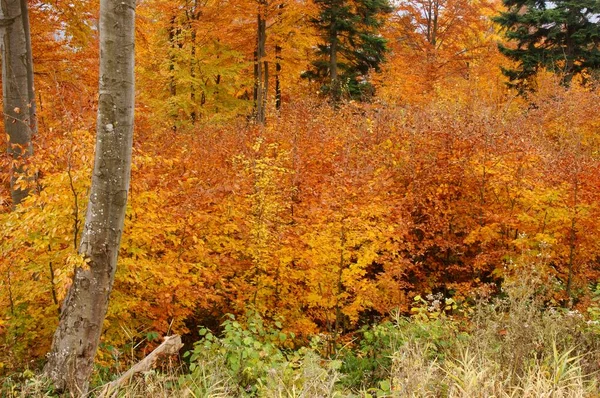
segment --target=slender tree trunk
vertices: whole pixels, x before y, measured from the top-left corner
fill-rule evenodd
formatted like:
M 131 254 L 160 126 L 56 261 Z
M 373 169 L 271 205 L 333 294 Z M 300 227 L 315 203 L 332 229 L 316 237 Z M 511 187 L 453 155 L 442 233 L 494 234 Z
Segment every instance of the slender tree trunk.
M 575 54 L 575 46 L 571 37 L 574 33 L 572 29 L 568 28 L 567 35 L 567 40 L 565 54 L 565 64 L 561 83 L 565 86 L 570 86 L 574 75 L 575 57 L 574 52 Z
M 427 9 L 425 13 L 427 23 L 426 38 L 427 42 L 431 44 L 432 31 L 433 9 L 433 2 L 434 1 L 430 0 L 427 3 Z
M 169 35 L 169 40 L 171 52 L 169 56 L 169 90 L 171 97 L 175 97 L 177 94 L 176 82 L 175 77 L 175 52 L 177 48 L 177 41 L 180 39 L 177 37 L 176 20 L 175 16 L 172 16 L 170 22 L 170 27 L 168 37 Z
M 439 3 L 438 1 L 434 1 L 433 20 L 433 27 L 431 36 L 431 40 L 430 42 L 432 46 L 434 51 L 435 51 L 437 44 L 438 27 L 439 7 Z
M 200 17 L 199 5 L 195 0 L 191 16 L 192 17 L 188 16 L 189 21 L 189 26 L 191 30 L 191 51 L 190 74 L 191 79 L 190 88 L 190 97 L 192 109 L 191 115 L 191 121 L 193 125 L 198 119 L 197 111 L 196 90 L 196 78 L 197 74 L 196 61 L 196 46 L 197 30 L 196 24 Z
M 86 395 L 103 324 L 113 283 L 124 220 L 130 178 L 134 112 L 134 36 L 135 0 L 100 0 L 100 72 L 96 151 L 89 203 L 79 251 L 87 264 L 76 267 L 72 285 L 63 304 L 59 325 L 55 333 L 52 345 L 44 371 L 60 391 L 68 390 L 74 396 Z
M 196 123 L 197 118 L 196 105 L 196 91 L 195 86 L 196 72 L 195 68 L 196 48 L 195 40 L 196 38 L 196 33 L 194 29 L 192 32 L 191 65 L 190 63 L 190 75 L 191 79 L 190 86 L 190 97 L 192 109 L 190 116 L 192 124 Z
M 258 82 L 257 105 L 257 121 L 262 124 L 264 124 L 266 119 L 265 110 L 266 98 L 265 85 L 265 81 L 267 78 L 267 71 L 266 67 L 268 66 L 267 62 L 263 60 L 266 55 L 266 21 L 265 21 L 261 10 L 258 15 L 258 37 L 257 44 L 258 66 Z
M 268 61 L 265 60 L 263 63 L 263 83 L 262 90 L 263 96 L 262 100 L 263 100 L 262 106 L 263 112 L 263 119 L 262 123 L 265 124 L 266 120 L 267 96 L 269 88 L 269 65 Z
M 259 69 L 258 52 L 256 49 L 254 52 L 254 75 L 253 98 L 253 117 L 256 119 L 258 111 L 258 103 L 259 81 Z
M 30 25 L 28 9 L 28 0 L 20 0 L 21 12 L 21 18 L 23 26 L 24 36 L 26 47 L 26 54 L 25 58 L 27 73 L 27 87 L 28 91 L 27 104 L 29 108 L 29 124 L 32 135 L 37 134 L 37 111 L 35 99 L 34 81 L 33 60 L 31 40 Z
M 281 83 L 282 61 L 282 50 L 281 43 L 277 43 L 275 47 L 276 72 L 275 77 L 275 106 L 277 111 L 279 111 L 281 107 L 282 100 Z M 278 10 L 279 18 L 282 20 L 284 8 L 285 8 L 285 2 L 283 2 L 278 5 Z
M 176 17 L 172 16 L 170 21 L 169 38 L 170 47 L 169 64 L 169 92 L 171 97 L 176 97 L 177 93 L 177 87 L 175 73 L 176 51 L 178 47 L 177 43 L 179 39 L 178 37 L 176 25 Z M 177 126 L 176 121 L 178 114 L 176 110 L 171 115 L 173 122 L 171 129 L 175 132 L 177 131 Z
M 221 81 L 221 75 L 219 74 L 218 73 L 214 79 L 215 88 L 214 91 L 213 96 L 215 103 L 216 104 L 220 103 L 219 102 L 219 88 Z M 206 96 L 203 90 L 203 100 L 202 104 L 206 103 Z M 216 106 L 215 109 L 215 113 L 218 113 L 219 111 L 218 107 Z M 220 39 L 216 39 L 219 46 L 220 48 Z M 218 53 L 216 57 L 219 61 L 220 56 Z M 204 86 L 208 86 L 208 78 L 207 80 L 207 81 Z
M 571 299 L 572 282 L 574 274 L 574 267 L 577 245 L 577 217 L 578 213 L 577 209 L 578 203 L 579 182 L 577 172 L 576 170 L 574 177 L 573 184 L 573 214 L 571 220 L 571 226 L 569 236 L 569 250 L 568 271 L 566 289 L 566 294 L 569 299 L 569 307 L 571 304 L 572 297 Z
M 28 196 L 33 176 L 26 168 L 27 159 L 32 155 L 33 149 L 31 140 L 37 131 L 33 79 L 33 69 L 27 0 L 5 0 L 0 2 L 0 41 L 2 57 L 2 73 L 5 129 L 8 137 L 8 153 L 13 159 L 13 164 L 11 172 L 11 194 L 14 207 L 19 204 Z M 25 185 L 18 183 L 19 178 L 23 180 Z
M 335 309 L 335 323 L 333 347 L 333 353 L 337 352 L 337 341 L 340 334 L 341 334 L 343 317 L 341 296 L 344 291 L 343 278 L 343 273 L 345 266 L 344 254 L 346 241 L 346 235 L 344 221 L 345 223 L 345 216 L 341 219 L 340 242 L 340 260 L 337 278 L 337 285 Z
M 264 0 L 259 0 L 259 10 L 257 16 L 257 46 L 255 56 L 255 117 L 257 122 L 264 125 L 266 121 L 266 110 L 268 83 L 268 61 L 264 60 L 266 56 L 266 10 L 268 3 Z
M 281 86 L 280 77 L 282 69 L 281 61 L 282 59 L 281 55 L 282 49 L 278 44 L 275 48 L 276 60 L 276 64 L 275 87 L 275 102 L 276 110 L 280 110 L 281 106 Z
M 335 28 L 333 22 L 330 34 L 330 58 L 329 63 L 331 83 L 330 84 L 331 98 L 334 103 L 336 103 L 340 100 L 341 96 L 341 88 L 338 76 L 338 62 L 337 64 L 338 41 L 337 32 Z

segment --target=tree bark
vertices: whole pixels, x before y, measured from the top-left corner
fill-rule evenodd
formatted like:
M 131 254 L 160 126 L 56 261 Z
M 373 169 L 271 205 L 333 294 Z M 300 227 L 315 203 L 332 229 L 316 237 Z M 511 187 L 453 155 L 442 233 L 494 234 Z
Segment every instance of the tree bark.
M 32 137 L 37 132 L 33 78 L 33 69 L 27 0 L 5 0 L 0 3 L 0 40 L 2 59 L 2 73 L 5 129 L 8 137 L 8 153 L 13 159 L 10 182 L 13 207 L 21 203 L 28 195 L 30 190 L 29 186 L 33 178 L 32 174 L 27 171 L 26 162 L 33 152 Z M 19 179 L 23 180 L 25 184 L 19 183 Z
M 266 112 L 268 81 L 268 61 L 264 60 L 266 56 L 266 11 L 268 4 L 266 0 L 259 0 L 259 10 L 257 16 L 257 45 L 255 61 L 255 117 L 257 122 L 264 125 L 266 121 Z
M 275 48 L 276 60 L 276 64 L 275 87 L 275 104 L 276 110 L 280 110 L 281 106 L 281 85 L 280 76 L 282 71 L 282 67 L 281 63 L 282 59 L 281 53 L 283 48 L 277 44 Z
M 282 64 L 282 49 L 281 44 L 282 43 L 278 42 L 275 47 L 276 72 L 275 75 L 275 107 L 278 112 L 281 108 L 282 100 L 281 82 Z M 285 2 L 281 2 L 278 6 L 278 12 L 280 20 L 284 19 L 283 18 L 283 11 L 285 6 Z
M 176 17 L 172 16 L 170 20 L 170 25 L 168 35 L 170 46 L 171 51 L 169 55 L 169 88 L 170 96 L 174 98 L 177 94 L 177 90 L 175 71 L 175 52 L 178 47 L 178 41 L 179 39 L 176 26 Z
M 572 302 L 571 292 L 574 273 L 574 266 L 577 247 L 577 222 L 578 210 L 577 212 L 579 186 L 578 171 L 576 170 L 574 175 L 573 184 L 573 214 L 571 220 L 571 226 L 569 236 L 569 250 L 568 271 L 566 289 L 566 294 L 569 301 L 569 307 L 571 306 Z
M 169 62 L 169 90 L 170 96 L 174 99 L 177 95 L 177 87 L 175 71 L 176 56 L 176 52 L 178 47 L 178 43 L 179 39 L 178 30 L 176 26 L 176 17 L 173 15 L 170 20 L 170 24 L 169 28 L 168 37 L 170 45 Z M 178 112 L 176 106 L 175 109 L 170 112 L 171 114 L 172 124 L 171 128 L 173 132 L 177 132 L 177 124 Z
M 190 116 L 191 122 L 193 125 L 198 119 L 197 107 L 196 82 L 197 71 L 196 54 L 197 22 L 200 17 L 199 3 L 195 0 L 190 14 L 188 14 L 188 23 L 191 33 L 191 48 L 190 71 L 191 82 L 190 83 L 190 98 L 192 109 Z M 201 97 L 204 97 L 204 93 L 201 93 Z
M 330 86 L 331 98 L 334 103 L 336 103 L 340 100 L 341 96 L 341 87 L 338 76 L 338 64 L 337 60 L 338 44 L 338 37 L 337 31 L 335 27 L 335 23 L 332 21 L 330 36 L 330 76 L 331 81 Z
M 91 373 L 113 284 L 124 221 L 130 178 L 134 112 L 134 34 L 135 0 L 100 0 L 100 71 L 96 150 L 89 203 L 79 251 L 86 263 L 76 267 L 72 285 L 63 304 L 59 325 L 55 333 L 52 346 L 44 372 L 52 380 L 59 391 L 68 390 L 71 395 L 80 396 L 87 393 Z

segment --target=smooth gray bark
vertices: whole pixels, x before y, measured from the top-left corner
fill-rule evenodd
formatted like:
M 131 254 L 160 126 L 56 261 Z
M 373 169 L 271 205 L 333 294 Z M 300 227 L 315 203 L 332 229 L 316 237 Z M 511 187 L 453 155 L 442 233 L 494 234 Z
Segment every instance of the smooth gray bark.
M 79 251 L 88 264 L 76 268 L 72 285 L 63 304 L 59 325 L 55 333 L 52 346 L 44 372 L 54 382 L 57 389 L 63 391 L 67 390 L 74 396 L 84 395 L 87 391 L 111 291 L 113 286 L 118 254 L 123 227 L 130 180 L 134 111 L 134 34 L 135 0 L 100 0 L 100 72 L 96 148 L 92 184 L 86 218 Z
M 3 107 L 5 128 L 8 138 L 7 150 L 13 161 L 11 173 L 11 193 L 13 206 L 20 204 L 27 196 L 29 192 L 28 186 L 33 178 L 32 173 L 28 172 L 26 166 L 27 159 L 32 155 L 33 149 L 31 140 L 37 129 L 36 124 L 33 79 L 33 68 L 27 4 L 27 0 L 1 0 L 0 5 L 0 42 L 2 57 Z M 25 187 L 18 183 L 19 179 L 23 180 Z

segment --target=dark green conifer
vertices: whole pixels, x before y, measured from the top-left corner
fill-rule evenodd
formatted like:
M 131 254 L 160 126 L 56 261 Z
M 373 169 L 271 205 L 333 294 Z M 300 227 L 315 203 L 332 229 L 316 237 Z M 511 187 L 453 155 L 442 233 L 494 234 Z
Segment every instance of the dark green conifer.
M 384 14 L 393 11 L 388 0 L 314 0 L 320 10 L 318 17 L 312 21 L 320 32 L 323 39 L 323 44 L 319 45 L 316 52 L 317 58 L 312 64 L 312 69 L 304 73 L 304 77 L 320 82 L 324 93 L 329 94 L 334 102 L 339 100 L 343 96 L 355 99 L 363 99 L 373 94 L 373 86 L 367 81 L 367 76 L 370 70 L 379 70 L 381 64 L 384 60 L 384 55 L 387 50 L 386 41 L 379 33 L 379 29 L 384 25 Z
M 515 46 L 498 46 L 504 55 L 518 63 L 516 69 L 503 69 L 504 74 L 510 79 L 510 84 L 522 90 L 531 89 L 532 78 L 542 67 L 560 74 L 563 84 L 568 85 L 574 76 L 586 70 L 600 69 L 600 22 L 600 0 L 558 0 L 550 1 L 528 0 L 502 0 L 508 10 L 493 19 L 506 29 L 505 35 Z

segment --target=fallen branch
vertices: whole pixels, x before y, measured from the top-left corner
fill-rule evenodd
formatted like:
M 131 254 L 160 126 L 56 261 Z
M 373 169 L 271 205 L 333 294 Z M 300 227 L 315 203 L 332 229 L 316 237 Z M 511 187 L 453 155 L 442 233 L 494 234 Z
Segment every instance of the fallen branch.
M 159 357 L 177 354 L 183 345 L 179 335 L 174 335 L 165 338 L 162 344 L 161 344 L 142 360 L 137 363 L 117 379 L 105 385 L 99 395 L 100 398 L 109 397 L 113 391 L 115 397 L 119 388 L 127 384 L 135 374 L 151 370 Z

